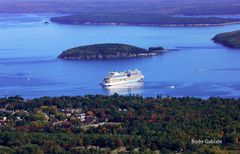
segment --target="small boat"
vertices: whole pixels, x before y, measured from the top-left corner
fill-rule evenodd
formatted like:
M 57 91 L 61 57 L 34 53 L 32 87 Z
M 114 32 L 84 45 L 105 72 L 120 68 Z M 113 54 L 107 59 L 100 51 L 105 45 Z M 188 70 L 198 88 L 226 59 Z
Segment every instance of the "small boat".
M 44 24 L 49 24 L 49 21 L 43 21 Z

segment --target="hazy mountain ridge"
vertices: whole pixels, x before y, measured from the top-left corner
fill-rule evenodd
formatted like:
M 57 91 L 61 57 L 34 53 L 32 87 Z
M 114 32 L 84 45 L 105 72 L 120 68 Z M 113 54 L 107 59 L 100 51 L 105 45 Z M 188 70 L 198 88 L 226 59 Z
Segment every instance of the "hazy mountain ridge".
M 91 1 L 83 0 L 72 0 L 71 2 L 63 0 L 14 0 L 10 1 L 6 0 L 0 0 L 0 13 L 41 13 L 46 12 L 69 13 L 95 13 L 99 12 L 104 13 L 104 12 L 113 13 L 143 14 L 155 13 L 165 15 L 177 15 L 181 14 L 186 15 L 195 15 L 218 14 L 240 14 L 240 2 L 236 0 L 205 0 L 201 1 L 191 0 L 170 0 L 131 0 L 133 1 L 125 0 L 104 0 L 100 2 L 96 0 L 89 0 Z

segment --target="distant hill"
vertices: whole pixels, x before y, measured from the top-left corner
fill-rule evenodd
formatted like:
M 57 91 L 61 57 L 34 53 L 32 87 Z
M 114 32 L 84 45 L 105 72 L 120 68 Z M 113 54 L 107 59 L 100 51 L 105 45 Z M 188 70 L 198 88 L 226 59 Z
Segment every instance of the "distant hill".
M 240 14 L 240 5 L 239 0 L 100 0 L 73 0 L 69 1 L 65 0 L 0 0 L 0 13 L 42 13 L 46 12 L 65 13 L 69 13 L 76 14 L 81 13 L 92 14 L 101 13 L 105 14 L 109 13 L 126 14 L 134 15 L 135 14 L 147 14 L 170 15 L 209 15 L 236 14 Z
M 82 60 L 101 59 L 107 59 L 126 58 L 137 57 L 152 56 L 160 54 L 164 50 L 162 47 L 150 48 L 148 50 L 134 46 L 125 44 L 111 43 L 107 43 L 105 44 L 98 44 L 82 46 L 70 49 L 67 50 L 62 52 L 58 57 L 58 58 L 70 60 Z
M 219 43 L 225 46 L 233 48 L 240 48 L 240 30 L 236 31 L 224 33 L 219 34 L 214 37 L 213 40 L 215 43 Z

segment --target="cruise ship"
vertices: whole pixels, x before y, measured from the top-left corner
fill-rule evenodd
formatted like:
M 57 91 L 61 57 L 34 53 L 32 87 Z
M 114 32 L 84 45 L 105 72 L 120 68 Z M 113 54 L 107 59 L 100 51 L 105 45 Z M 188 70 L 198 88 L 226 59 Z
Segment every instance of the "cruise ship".
M 134 83 L 143 82 L 143 78 L 144 78 L 143 74 L 137 69 L 133 70 L 129 70 L 124 72 L 110 72 L 103 80 L 101 84 L 103 86 L 113 86 L 126 84 L 130 84 Z

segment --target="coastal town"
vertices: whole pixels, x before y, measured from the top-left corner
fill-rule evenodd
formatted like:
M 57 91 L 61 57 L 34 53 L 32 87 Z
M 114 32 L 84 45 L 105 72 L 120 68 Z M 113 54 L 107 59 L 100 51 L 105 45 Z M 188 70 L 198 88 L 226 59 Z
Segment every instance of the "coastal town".
M 0 126 L 12 126 L 16 129 L 21 129 L 25 122 L 32 121 L 34 120 L 34 125 L 31 126 L 38 126 L 42 123 L 54 126 L 55 127 L 63 127 L 65 128 L 73 126 L 71 125 L 77 126 L 81 128 L 85 128 L 102 126 L 107 125 L 119 125 L 122 123 L 112 122 L 108 121 L 108 116 L 104 113 L 98 114 L 98 116 L 96 115 L 91 111 L 89 111 L 83 112 L 82 108 L 70 108 L 60 109 L 55 106 L 47 107 L 49 106 L 43 106 L 40 108 L 34 111 L 33 113 L 23 109 L 19 110 L 9 110 L 7 106 L 3 108 L 0 108 Z M 124 109 L 119 109 L 119 111 L 125 112 L 128 110 Z M 31 128 L 27 127 L 29 128 L 25 128 L 26 130 Z

